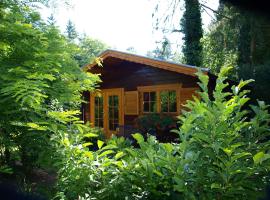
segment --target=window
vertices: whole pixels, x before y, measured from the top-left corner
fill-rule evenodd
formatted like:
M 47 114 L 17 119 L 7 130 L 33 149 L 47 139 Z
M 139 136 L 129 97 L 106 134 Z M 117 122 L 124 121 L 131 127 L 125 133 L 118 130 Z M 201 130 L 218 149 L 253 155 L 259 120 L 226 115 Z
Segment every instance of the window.
M 179 96 L 180 92 L 181 84 L 167 84 L 167 85 L 145 86 L 138 87 L 138 90 L 140 94 L 140 112 L 143 113 L 155 113 L 153 112 L 162 113 L 169 113 L 176 114 L 180 112 L 180 98 Z
M 176 91 L 174 90 L 169 90 L 167 91 L 161 91 L 160 94 L 161 108 L 161 112 L 167 112 L 165 113 L 173 112 L 177 112 Z
M 157 111 L 157 103 L 156 92 L 143 92 L 143 112 L 148 113 L 158 112 Z

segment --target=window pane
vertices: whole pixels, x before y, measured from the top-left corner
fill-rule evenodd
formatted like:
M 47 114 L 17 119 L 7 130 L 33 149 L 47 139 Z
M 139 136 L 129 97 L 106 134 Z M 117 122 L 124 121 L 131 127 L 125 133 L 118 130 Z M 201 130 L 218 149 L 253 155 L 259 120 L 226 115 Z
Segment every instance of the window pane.
M 169 94 L 169 112 L 177 112 L 177 108 L 176 97 L 176 91 L 170 91 Z
M 114 130 L 116 130 L 116 129 L 119 125 L 119 124 L 118 120 L 114 120 Z
M 160 92 L 161 109 L 161 112 L 168 112 L 169 95 L 169 92 L 167 91 L 164 91 Z
M 103 118 L 99 119 L 99 127 L 103 127 L 103 119 L 101 119 Z
M 114 112 L 114 119 L 117 120 L 118 120 L 119 116 L 119 113 L 117 107 L 115 107 Z
M 168 104 L 163 102 L 161 102 L 161 112 L 168 112 Z
M 99 98 L 97 97 L 94 98 L 95 102 L 95 106 L 98 106 L 99 102 Z
M 96 124 L 94 125 L 98 127 L 99 123 L 99 121 L 96 117 L 94 124 L 95 123 Z
M 109 119 L 113 119 L 114 115 L 114 109 L 110 107 L 109 108 Z
M 144 102 L 143 109 L 144 112 L 149 112 L 149 102 Z
M 114 130 L 114 127 L 113 120 L 109 120 L 109 130 Z
M 113 96 L 109 96 L 109 107 L 113 105 Z
M 156 112 L 157 110 L 157 106 L 156 102 L 150 102 L 150 112 Z
M 169 112 L 177 112 L 177 105 L 175 101 L 174 103 L 170 103 L 169 106 Z
M 167 91 L 162 91 L 161 93 L 160 91 L 160 96 L 161 102 L 165 102 L 164 103 L 168 102 L 169 96 L 169 92 Z
M 99 118 L 99 107 L 95 107 L 95 118 Z
M 118 107 L 118 104 L 119 100 L 117 95 L 115 95 L 114 97 L 113 95 L 114 103 L 113 105 L 117 107 Z
M 149 101 L 150 100 L 149 97 L 149 92 L 144 92 L 143 95 L 143 101 Z
M 156 101 L 156 92 L 150 92 L 150 101 Z

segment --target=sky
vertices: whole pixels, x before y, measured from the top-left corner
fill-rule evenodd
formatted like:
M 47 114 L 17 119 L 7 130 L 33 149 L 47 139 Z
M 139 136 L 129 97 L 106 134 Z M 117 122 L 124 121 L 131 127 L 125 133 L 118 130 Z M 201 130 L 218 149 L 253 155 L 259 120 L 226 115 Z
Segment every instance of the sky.
M 80 33 L 84 33 L 93 38 L 99 39 L 109 45 L 111 48 L 123 51 L 130 47 L 134 47 L 135 51 L 139 54 L 145 55 L 147 51 L 155 49 L 157 44 L 156 41 L 160 41 L 163 37 L 161 33 L 157 31 L 153 32 L 153 21 L 152 14 L 157 3 L 157 0 L 70 0 L 72 6 L 66 6 L 60 5 L 55 9 L 42 8 L 41 11 L 42 17 L 45 19 L 53 13 L 59 27 L 64 32 L 66 27 L 67 21 L 70 20 L 75 24 L 76 30 Z M 171 40 L 172 44 L 181 44 L 181 37 L 178 33 L 168 34 L 168 38 Z M 208 13 L 204 12 L 203 11 L 202 18 L 205 29 L 211 20 L 210 15 L 214 16 L 209 10 Z M 160 4 L 160 17 L 164 14 L 168 6 L 163 2 L 169 2 L 165 0 L 162 0 Z M 210 8 L 216 9 L 218 5 L 218 0 L 207 0 L 206 3 Z

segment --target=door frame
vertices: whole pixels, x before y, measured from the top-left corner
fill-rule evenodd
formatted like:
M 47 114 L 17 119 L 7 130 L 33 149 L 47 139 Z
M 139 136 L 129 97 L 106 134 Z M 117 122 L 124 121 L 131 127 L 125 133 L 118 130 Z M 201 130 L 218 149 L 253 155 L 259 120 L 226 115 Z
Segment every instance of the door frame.
M 113 131 L 109 130 L 109 112 L 108 108 L 109 104 L 108 100 L 110 95 L 118 95 L 119 97 L 119 126 L 124 125 L 124 88 L 113 88 L 111 89 L 102 89 L 96 94 L 99 94 L 103 96 L 103 127 L 106 138 L 110 138 L 112 135 L 113 134 L 117 134 L 117 130 L 115 131 Z M 97 96 L 93 93 L 91 93 L 90 96 L 90 121 L 93 128 L 95 125 L 95 110 L 94 108 L 95 104 L 94 97 Z

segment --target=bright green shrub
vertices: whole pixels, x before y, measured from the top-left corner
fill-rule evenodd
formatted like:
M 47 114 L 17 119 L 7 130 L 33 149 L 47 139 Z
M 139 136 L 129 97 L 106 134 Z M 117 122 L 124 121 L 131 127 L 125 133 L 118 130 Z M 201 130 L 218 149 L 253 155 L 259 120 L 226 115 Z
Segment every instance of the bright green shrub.
M 69 131 L 69 123 L 81 123 L 78 117 L 80 114 L 79 110 L 81 103 L 81 93 L 86 90 L 91 92 L 99 81 L 99 77 L 90 73 L 86 73 L 81 70 L 73 57 L 74 46 L 66 39 L 54 25 L 49 25 L 44 22 L 35 8 L 31 6 L 33 1 L 4 0 L 0 2 L 0 114 L 0 173 L 5 172 L 7 168 L 12 169 L 16 163 L 23 164 L 23 168 L 31 170 L 35 167 L 49 167 L 53 161 L 51 156 L 54 150 L 50 140 L 51 135 Z M 42 3 L 47 1 L 35 1 Z
M 225 92 L 224 89 L 230 86 L 226 82 L 226 74 L 228 69 L 223 68 L 218 77 L 216 86 L 213 94 L 214 100 L 210 100 L 207 87 L 208 83 L 208 76 L 198 72 L 200 84 L 202 90 L 199 94 L 201 98 L 199 99 L 195 97 L 193 101 L 188 101 L 186 107 L 191 111 L 183 113 L 179 118 L 182 124 L 179 131 L 181 142 L 179 146 L 184 165 L 183 180 L 177 187 L 184 192 L 187 199 L 256 199 L 262 194 L 267 183 L 269 183 L 270 157 L 269 149 L 270 145 L 269 139 L 270 135 L 269 124 L 270 117 L 267 111 L 267 106 L 262 102 L 258 102 L 258 106 L 251 106 L 252 112 L 243 108 L 250 98 L 247 97 L 248 91 L 243 88 L 251 81 L 242 81 L 236 86 L 231 86 L 231 92 Z

